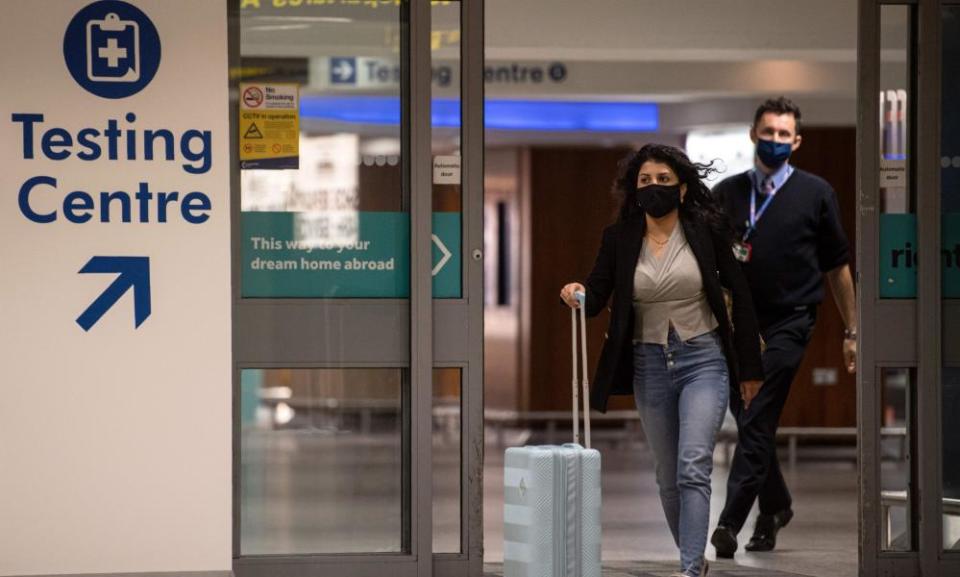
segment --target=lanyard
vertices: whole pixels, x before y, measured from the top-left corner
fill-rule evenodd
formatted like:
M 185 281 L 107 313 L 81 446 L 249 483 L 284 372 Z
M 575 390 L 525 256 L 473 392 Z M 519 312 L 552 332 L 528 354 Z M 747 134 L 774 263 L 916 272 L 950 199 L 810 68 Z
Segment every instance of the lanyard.
M 777 190 L 772 191 L 767 197 L 758 211 L 756 205 L 758 190 L 755 182 L 751 188 L 751 198 L 749 219 L 747 223 L 747 227 L 743 235 L 743 242 L 746 242 L 755 230 L 757 224 L 775 197 Z

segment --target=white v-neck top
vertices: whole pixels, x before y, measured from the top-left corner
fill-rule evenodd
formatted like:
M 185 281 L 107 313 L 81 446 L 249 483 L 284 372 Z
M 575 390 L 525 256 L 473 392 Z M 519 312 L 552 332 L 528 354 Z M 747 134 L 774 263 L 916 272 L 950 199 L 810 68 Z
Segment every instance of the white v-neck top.
M 667 345 L 669 330 L 672 325 L 680 338 L 685 341 L 715 330 L 718 325 L 706 299 L 702 278 L 697 261 L 678 223 L 659 257 L 655 257 L 649 242 L 644 242 L 637 264 L 634 277 L 634 307 L 635 317 L 634 342 Z

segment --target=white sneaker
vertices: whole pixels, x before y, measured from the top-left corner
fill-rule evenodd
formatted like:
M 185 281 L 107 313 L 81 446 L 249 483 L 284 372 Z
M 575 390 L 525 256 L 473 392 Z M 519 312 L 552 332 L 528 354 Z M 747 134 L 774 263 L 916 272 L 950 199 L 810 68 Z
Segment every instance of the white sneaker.
M 701 571 L 697 577 L 707 577 L 709 570 L 709 563 L 705 557 L 703 560 Z M 670 575 L 669 577 L 692 577 L 685 573 L 679 572 Z

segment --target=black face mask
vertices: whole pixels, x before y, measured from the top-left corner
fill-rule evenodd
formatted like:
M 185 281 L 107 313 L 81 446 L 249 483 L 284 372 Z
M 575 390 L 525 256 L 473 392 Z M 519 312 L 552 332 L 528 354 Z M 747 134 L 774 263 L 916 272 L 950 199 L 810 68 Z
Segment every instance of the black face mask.
M 668 214 L 680 206 L 681 198 L 680 184 L 670 186 L 664 185 L 652 184 L 637 189 L 636 196 L 638 206 L 653 218 L 660 218 Z

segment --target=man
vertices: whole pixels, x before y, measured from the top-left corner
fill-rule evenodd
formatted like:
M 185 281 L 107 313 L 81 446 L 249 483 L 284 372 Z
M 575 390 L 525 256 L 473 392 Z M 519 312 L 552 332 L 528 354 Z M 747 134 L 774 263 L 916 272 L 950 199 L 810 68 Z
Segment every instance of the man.
M 750 284 L 761 332 L 766 346 L 763 356 L 765 379 L 761 386 L 731 391 L 731 409 L 738 423 L 739 440 L 731 467 L 725 506 L 711 540 L 719 557 L 732 558 L 738 547 L 737 536 L 757 498 L 760 511 L 747 551 L 769 551 L 775 548 L 777 532 L 789 523 L 793 515 L 791 495 L 785 483 L 776 454 L 775 433 L 794 378 L 815 325 L 816 309 L 824 297 L 823 279 L 825 275 L 846 326 L 843 344 L 844 365 L 850 373 L 856 370 L 856 302 L 849 262 L 849 247 L 841 225 L 835 192 L 825 180 L 789 165 L 789 156 L 801 146 L 799 107 L 782 97 L 764 102 L 756 112 L 750 136 L 756 146 L 755 168 L 720 182 L 714 189 L 723 201 L 735 230 L 735 251 Z

